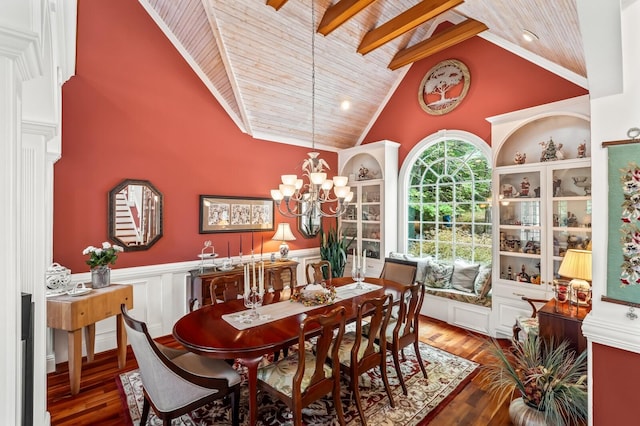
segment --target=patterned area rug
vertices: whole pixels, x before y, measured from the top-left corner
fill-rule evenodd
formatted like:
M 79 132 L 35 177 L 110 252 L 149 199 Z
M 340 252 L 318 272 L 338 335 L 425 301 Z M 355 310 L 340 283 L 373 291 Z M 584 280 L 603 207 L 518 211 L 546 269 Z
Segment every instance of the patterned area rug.
M 407 360 L 400 363 L 410 395 L 405 397 L 396 375 L 392 359 L 388 359 L 388 374 L 396 407 L 390 407 L 378 369 L 373 370 L 361 376 L 361 395 L 368 424 L 375 425 L 398 425 L 413 426 L 426 423 L 430 419 L 475 376 L 478 364 L 420 342 L 420 349 L 422 357 L 425 362 L 429 380 L 425 379 L 419 368 L 414 350 L 410 347 L 405 349 Z M 138 426 L 143 404 L 142 383 L 137 369 L 120 375 L 116 380 L 132 424 Z M 221 402 L 215 402 L 196 410 L 173 421 L 173 426 L 230 425 L 230 408 Z M 274 400 L 268 395 L 259 393 L 258 425 L 275 425 L 292 424 L 291 413 L 283 403 Z M 307 425 L 338 425 L 330 394 L 325 397 L 303 410 L 303 423 Z M 342 386 L 341 396 L 347 425 L 359 425 L 360 421 L 355 404 L 349 401 L 349 394 L 346 383 Z M 241 424 L 245 426 L 248 422 L 247 398 L 248 392 L 246 386 L 242 386 L 241 394 L 240 415 Z M 162 425 L 161 421 L 151 411 L 148 425 Z M 236 366 L 246 378 L 242 367 Z

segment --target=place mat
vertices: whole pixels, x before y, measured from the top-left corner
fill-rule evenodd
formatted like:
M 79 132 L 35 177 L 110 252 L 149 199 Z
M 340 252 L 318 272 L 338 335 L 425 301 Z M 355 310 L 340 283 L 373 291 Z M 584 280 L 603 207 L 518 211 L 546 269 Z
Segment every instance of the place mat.
M 283 301 L 256 307 L 258 318 L 252 318 L 250 309 L 223 315 L 221 318 L 238 330 L 243 330 L 262 325 L 288 317 L 298 315 L 307 311 L 317 308 L 317 305 L 305 306 L 304 304 L 290 301 Z M 363 289 L 356 289 L 356 283 L 336 287 L 336 299 L 331 304 L 335 303 L 335 301 L 348 299 L 370 292 L 380 289 L 382 286 L 363 282 Z

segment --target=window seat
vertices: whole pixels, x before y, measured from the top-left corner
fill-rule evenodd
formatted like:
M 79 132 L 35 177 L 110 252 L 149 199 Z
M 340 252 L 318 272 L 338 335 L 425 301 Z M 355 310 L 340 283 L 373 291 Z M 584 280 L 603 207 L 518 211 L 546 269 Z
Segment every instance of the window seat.
M 420 314 L 444 321 L 450 324 L 489 335 L 492 298 L 491 297 L 491 270 L 490 266 L 473 265 L 463 261 L 448 262 L 438 261 L 430 257 L 420 258 L 402 253 L 391 252 L 388 257 L 407 260 L 416 262 L 418 266 L 416 280 L 425 286 L 425 299 Z

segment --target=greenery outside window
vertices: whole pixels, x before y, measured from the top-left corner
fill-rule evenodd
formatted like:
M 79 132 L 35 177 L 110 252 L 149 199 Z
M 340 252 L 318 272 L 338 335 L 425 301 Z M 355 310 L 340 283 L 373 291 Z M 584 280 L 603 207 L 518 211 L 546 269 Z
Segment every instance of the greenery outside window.
M 418 146 L 419 151 L 409 157 L 405 167 L 406 197 L 406 229 L 400 235 L 406 235 L 406 249 L 409 254 L 422 257 L 433 256 L 441 260 L 463 259 L 473 262 L 491 264 L 492 247 L 491 212 L 491 168 L 486 147 L 479 146 L 478 142 L 487 145 L 483 140 L 475 138 L 441 137 Z M 467 139 L 474 139 L 472 143 Z

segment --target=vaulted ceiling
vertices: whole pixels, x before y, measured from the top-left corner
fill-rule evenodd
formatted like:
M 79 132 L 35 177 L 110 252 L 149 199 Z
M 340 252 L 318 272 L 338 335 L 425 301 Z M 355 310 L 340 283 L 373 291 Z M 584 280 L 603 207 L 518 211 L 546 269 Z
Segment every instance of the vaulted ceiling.
M 356 145 L 365 135 L 413 62 L 476 34 L 581 86 L 587 87 L 586 68 L 575 0 L 312 0 L 305 0 L 138 0 L 175 46 L 241 130 L 259 139 L 309 146 L 314 142 L 317 148 L 336 150 Z M 524 28 L 538 36 L 537 40 L 526 42 L 522 36 Z M 341 109 L 342 101 L 350 101 L 351 107 L 346 112 Z M 443 22 L 449 26 L 445 31 L 434 31 Z

